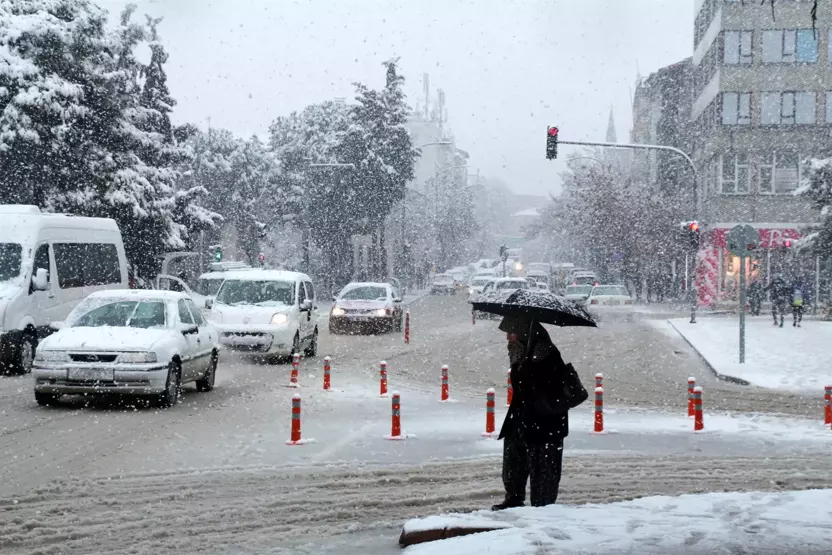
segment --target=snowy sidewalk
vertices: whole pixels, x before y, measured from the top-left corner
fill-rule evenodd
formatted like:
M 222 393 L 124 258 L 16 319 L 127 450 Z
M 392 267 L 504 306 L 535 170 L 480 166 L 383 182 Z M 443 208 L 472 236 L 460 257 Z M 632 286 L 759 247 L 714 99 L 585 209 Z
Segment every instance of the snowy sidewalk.
M 829 356 L 832 351 L 832 322 L 805 321 L 800 328 L 794 328 L 788 318 L 783 328 L 773 326 L 770 318 L 761 317 L 746 318 L 746 355 L 744 364 L 739 364 L 739 318 L 700 318 L 696 324 L 690 324 L 688 319 L 682 318 L 669 320 L 674 329 L 691 344 L 717 373 L 746 381 L 757 386 L 822 395 L 824 386 L 832 383 L 832 368 L 829 364 Z
M 790 492 L 764 493 L 712 493 L 700 495 L 658 496 L 611 504 L 591 504 L 578 506 L 554 505 L 542 508 L 522 508 L 503 511 L 437 516 L 407 521 L 404 532 L 460 527 L 501 529 L 411 546 L 404 550 L 405 555 L 479 555 L 483 553 L 498 555 L 517 555 L 530 553 L 597 554 L 664 554 L 668 553 L 705 554 L 736 552 L 767 554 L 828 552 L 832 501 L 832 489 Z

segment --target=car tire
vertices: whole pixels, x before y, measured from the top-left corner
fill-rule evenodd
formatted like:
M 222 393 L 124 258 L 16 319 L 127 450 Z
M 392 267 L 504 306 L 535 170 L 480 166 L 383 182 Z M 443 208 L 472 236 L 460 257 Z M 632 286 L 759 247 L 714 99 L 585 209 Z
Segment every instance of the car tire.
M 20 342 L 12 357 L 10 366 L 12 373 L 16 373 L 22 375 L 31 373 L 37 344 L 37 338 L 35 334 L 30 332 L 24 332 Z
M 202 392 L 209 392 L 213 390 L 215 385 L 215 381 L 218 364 L 218 353 L 214 350 L 210 357 L 210 362 L 206 374 L 195 382 L 197 391 Z
M 318 339 L 318 331 L 317 326 L 314 331 L 308 348 L 304 351 L 305 357 L 314 357 L 317 355 Z
M 39 392 L 35 392 L 35 399 L 38 405 L 43 406 L 52 406 L 57 405 L 58 400 L 60 399 L 60 395 L 56 394 L 52 394 Z
M 165 408 L 172 408 L 178 403 L 181 392 L 181 366 L 175 361 L 171 361 L 168 366 L 168 371 L 166 381 L 165 389 L 158 397 L 159 405 Z

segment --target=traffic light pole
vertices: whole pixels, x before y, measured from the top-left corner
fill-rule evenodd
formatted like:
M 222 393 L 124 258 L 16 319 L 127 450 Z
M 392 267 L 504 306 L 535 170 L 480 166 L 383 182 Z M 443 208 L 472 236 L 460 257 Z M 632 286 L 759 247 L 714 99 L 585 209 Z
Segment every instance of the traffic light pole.
M 579 146 L 595 146 L 609 148 L 620 148 L 634 150 L 650 150 L 671 152 L 683 158 L 691 169 L 694 177 L 693 195 L 694 213 L 694 220 L 699 220 L 699 177 L 695 165 L 689 155 L 683 151 L 674 147 L 661 145 L 618 143 L 557 140 L 561 144 Z M 694 257 L 693 272 L 693 297 L 691 303 L 691 318 L 690 323 L 696 323 L 696 311 L 698 299 L 698 288 L 696 285 L 696 260 Z

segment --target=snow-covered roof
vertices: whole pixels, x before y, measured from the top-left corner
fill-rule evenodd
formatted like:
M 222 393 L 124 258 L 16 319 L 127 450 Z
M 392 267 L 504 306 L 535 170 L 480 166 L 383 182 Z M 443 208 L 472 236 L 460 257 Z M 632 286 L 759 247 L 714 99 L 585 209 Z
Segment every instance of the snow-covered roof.
M 247 270 L 236 270 L 224 272 L 226 280 L 234 279 L 237 280 L 260 281 L 289 281 L 302 280 L 311 281 L 308 275 L 298 272 L 275 270 L 249 269 Z
M 524 210 L 520 211 L 513 214 L 514 217 L 535 217 L 539 216 L 539 212 L 537 208 L 531 208 Z
M 383 288 L 392 287 L 391 283 L 381 282 L 352 282 L 343 287 L 343 291 L 347 291 L 345 290 L 361 287 L 379 287 Z
M 153 300 L 176 301 L 182 299 L 188 299 L 192 298 L 185 293 L 165 290 L 147 289 L 111 289 L 91 293 L 88 298 L 107 298 L 122 299 Z

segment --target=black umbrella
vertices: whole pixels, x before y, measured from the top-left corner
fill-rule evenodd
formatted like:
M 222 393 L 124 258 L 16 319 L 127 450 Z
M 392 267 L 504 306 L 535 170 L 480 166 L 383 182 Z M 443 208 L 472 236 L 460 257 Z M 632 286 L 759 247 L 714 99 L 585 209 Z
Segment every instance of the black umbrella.
M 537 291 L 522 289 L 513 290 L 498 290 L 479 295 L 471 301 L 474 310 L 500 315 L 524 315 L 530 317 L 530 320 L 559 326 L 580 326 L 597 327 L 596 323 L 586 310 L 566 298 L 544 291 Z

